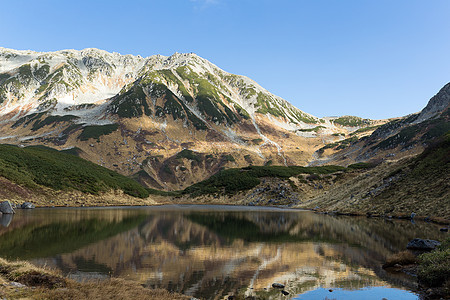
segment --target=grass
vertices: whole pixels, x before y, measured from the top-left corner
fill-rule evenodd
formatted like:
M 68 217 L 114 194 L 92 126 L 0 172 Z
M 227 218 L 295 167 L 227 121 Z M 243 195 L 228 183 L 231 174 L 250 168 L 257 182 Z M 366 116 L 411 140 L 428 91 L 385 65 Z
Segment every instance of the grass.
M 393 267 L 398 264 L 399 265 L 403 266 L 417 263 L 417 259 L 415 255 L 409 251 L 401 251 L 403 252 L 396 253 L 387 258 L 386 262 L 383 266 L 383 268 L 386 268 Z
M 81 299 L 146 299 L 164 300 L 189 299 L 191 298 L 180 294 L 172 293 L 162 289 L 151 289 L 143 287 L 140 283 L 128 280 L 116 278 L 112 278 L 104 280 L 93 280 L 81 282 L 76 282 L 61 275 L 57 272 L 49 269 L 37 267 L 27 262 L 19 261 L 13 262 L 0 258 L 0 282 L 6 282 L 0 291 L 0 297 L 8 299 L 34 299 L 38 300 Z M 14 281 L 27 285 L 23 288 L 17 288 L 9 287 L 7 281 Z
M 82 141 L 86 141 L 90 139 L 98 139 L 100 136 L 107 135 L 115 131 L 119 128 L 119 124 L 108 124 L 106 125 L 95 125 L 85 126 L 82 131 L 80 135 L 77 137 Z
M 37 146 L 33 146 L 22 148 L 10 145 L 0 145 L 0 175 L 19 184 L 32 188 L 37 188 L 43 186 L 56 190 L 75 190 L 96 195 L 102 192 L 106 192 L 110 190 L 122 190 L 127 194 L 135 197 L 146 198 L 148 193 L 143 186 L 131 179 L 115 172 L 73 155 L 62 153 L 56 150 L 49 148 Z

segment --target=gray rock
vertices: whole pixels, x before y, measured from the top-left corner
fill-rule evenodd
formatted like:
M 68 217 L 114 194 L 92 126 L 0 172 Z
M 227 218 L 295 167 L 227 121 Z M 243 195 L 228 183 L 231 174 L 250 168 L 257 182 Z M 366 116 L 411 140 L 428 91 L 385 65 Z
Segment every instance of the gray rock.
M 10 201 L 4 201 L 0 203 L 0 212 L 4 214 L 14 214 L 15 212 L 12 205 Z
M 282 289 L 286 286 L 280 283 L 273 283 L 272 286 L 274 288 L 278 288 Z
M 18 288 L 22 288 L 27 286 L 18 282 L 10 282 L 10 286 L 11 286 Z
M 10 224 L 13 218 L 13 214 L 0 214 L 0 224 L 4 227 L 8 227 Z
M 434 240 L 422 239 L 417 238 L 412 240 L 407 244 L 407 249 L 420 250 L 432 250 L 436 248 L 436 247 L 440 245 L 440 242 Z
M 34 209 L 35 207 L 35 205 L 30 202 L 25 202 L 19 207 L 22 209 Z

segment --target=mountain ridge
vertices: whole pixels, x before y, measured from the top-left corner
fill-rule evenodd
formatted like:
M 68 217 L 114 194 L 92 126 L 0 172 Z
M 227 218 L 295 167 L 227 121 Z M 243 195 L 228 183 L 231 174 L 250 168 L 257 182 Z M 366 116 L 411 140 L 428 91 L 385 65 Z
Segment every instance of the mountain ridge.
M 280 97 L 272 94 L 248 77 L 231 74 L 193 53 L 175 53 L 170 56 L 157 55 L 146 57 L 118 54 L 92 48 L 81 50 L 64 50 L 52 52 L 17 51 L 0 47 L 0 96 L 0 142 L 18 145 L 46 145 L 61 150 L 77 147 L 77 152 L 81 157 L 128 176 L 133 176 L 150 187 L 165 190 L 178 190 L 209 177 L 222 168 L 243 167 L 250 165 L 307 165 L 332 156 L 343 148 L 347 148 L 385 124 L 389 120 L 373 120 L 350 116 L 319 118 L 302 111 Z M 342 165 L 347 165 L 362 159 L 352 158 L 352 160 L 337 161 Z M 437 109 L 432 110 L 422 118 L 431 118 Z M 322 153 L 316 151 L 335 144 Z M 189 155 L 183 155 L 184 150 L 190 150 Z M 400 155 L 412 153 L 410 149 Z

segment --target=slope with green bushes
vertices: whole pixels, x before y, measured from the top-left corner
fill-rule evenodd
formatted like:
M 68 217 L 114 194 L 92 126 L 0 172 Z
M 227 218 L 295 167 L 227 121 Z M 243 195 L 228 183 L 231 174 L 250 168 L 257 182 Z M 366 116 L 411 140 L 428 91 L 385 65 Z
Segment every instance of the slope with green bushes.
M 35 189 L 41 186 L 47 187 L 56 190 L 77 190 L 82 192 L 96 195 L 102 192 L 106 192 L 112 190 L 123 190 L 124 193 L 135 197 L 144 198 L 149 195 L 147 190 L 136 181 L 76 156 L 60 152 L 51 148 L 39 146 L 33 146 L 22 148 L 11 145 L 0 145 L 0 176 L 28 188 Z
M 358 163 L 350 166 L 346 168 L 341 166 L 337 166 L 331 165 L 316 167 L 288 166 L 250 166 L 238 169 L 239 168 L 234 168 L 223 170 L 207 179 L 197 183 L 185 189 L 183 193 L 193 196 L 197 196 L 211 194 L 234 194 L 238 192 L 249 190 L 259 185 L 261 181 L 260 178 L 267 177 L 273 177 L 285 179 L 301 174 L 330 174 L 344 171 L 371 167 L 371 165 L 369 164 Z

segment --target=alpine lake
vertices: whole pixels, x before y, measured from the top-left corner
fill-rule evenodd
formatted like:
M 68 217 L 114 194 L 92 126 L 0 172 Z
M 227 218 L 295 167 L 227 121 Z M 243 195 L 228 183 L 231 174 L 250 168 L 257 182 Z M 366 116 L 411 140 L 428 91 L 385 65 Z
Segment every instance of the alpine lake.
M 405 249 L 408 242 L 414 238 L 442 239 L 446 233 L 439 232 L 439 226 L 431 223 L 360 217 L 322 215 L 307 211 L 261 207 L 209 206 L 180 205 L 170 206 L 97 208 L 41 208 L 30 210 L 17 210 L 16 215 L 0 215 L 0 257 L 30 261 L 34 265 L 51 267 L 76 280 L 102 279 L 110 277 L 118 277 L 136 281 L 147 287 L 167 289 L 200 299 L 226 299 L 230 296 L 258 296 L 265 299 L 418 299 L 416 278 L 410 275 L 385 271 L 382 266 L 387 257 Z M 289 295 L 283 295 L 280 289 L 272 288 L 272 283 L 282 283 Z

